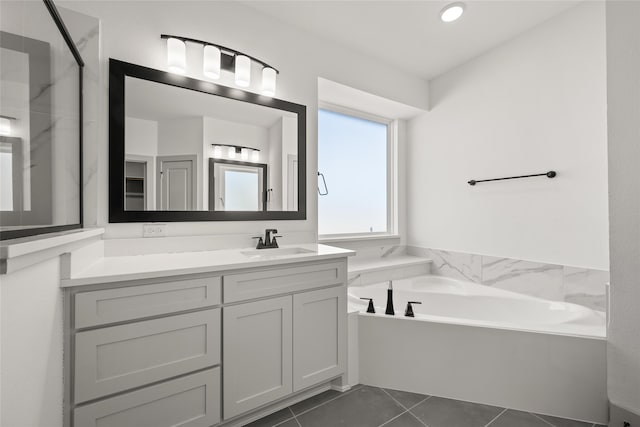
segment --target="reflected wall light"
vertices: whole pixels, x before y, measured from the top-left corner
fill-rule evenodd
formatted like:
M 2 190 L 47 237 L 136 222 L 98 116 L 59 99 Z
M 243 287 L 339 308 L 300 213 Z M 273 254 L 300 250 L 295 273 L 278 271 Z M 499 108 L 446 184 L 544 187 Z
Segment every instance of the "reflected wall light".
M 11 134 L 11 122 L 16 120 L 16 118 L 7 116 L 4 116 L 0 115 L 0 135 L 5 136 L 10 136 Z
M 254 148 L 250 147 L 227 144 L 211 144 L 213 147 L 213 156 L 217 158 L 222 158 L 235 159 L 239 157 L 242 161 L 247 161 L 250 157 L 252 162 L 259 162 L 259 149 Z M 223 150 L 224 147 L 227 150 Z M 226 155 L 222 154 L 226 152 Z
M 279 71 L 270 65 L 256 58 L 236 50 L 220 45 L 200 40 L 172 35 L 162 34 L 161 38 L 167 40 L 167 67 L 170 72 L 181 74 L 186 73 L 186 43 L 195 43 L 203 46 L 203 75 L 207 78 L 214 80 L 219 79 L 223 70 L 234 72 L 234 83 L 240 87 L 249 87 L 251 83 L 251 74 L 252 62 L 262 66 L 262 79 L 261 94 L 271 97 L 275 96 L 277 75 Z

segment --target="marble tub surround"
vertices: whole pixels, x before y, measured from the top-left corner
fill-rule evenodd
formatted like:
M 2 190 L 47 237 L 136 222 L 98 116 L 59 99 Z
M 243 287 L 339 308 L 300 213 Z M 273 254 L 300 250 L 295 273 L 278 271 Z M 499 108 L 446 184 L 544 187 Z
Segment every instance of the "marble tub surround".
M 377 245 L 375 246 L 354 248 L 357 254 L 349 259 L 348 268 L 348 286 L 359 286 L 391 280 L 397 280 L 427 274 L 430 270 L 430 266 L 431 260 L 421 257 L 407 254 L 406 246 L 398 245 Z
M 606 311 L 605 283 L 609 281 L 609 273 L 606 271 L 507 258 L 457 252 L 409 246 L 407 250 L 408 255 L 421 256 L 432 260 L 432 274 L 466 280 L 515 292 L 555 301 L 564 301 L 581 305 L 600 311 Z

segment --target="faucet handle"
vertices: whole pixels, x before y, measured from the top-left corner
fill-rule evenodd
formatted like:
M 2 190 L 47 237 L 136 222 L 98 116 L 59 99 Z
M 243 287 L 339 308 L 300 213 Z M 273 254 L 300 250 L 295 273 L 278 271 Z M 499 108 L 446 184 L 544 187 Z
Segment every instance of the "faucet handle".
M 277 236 L 272 236 L 271 245 L 274 248 L 279 248 L 276 238 L 284 237 L 280 235 L 275 235 Z
M 263 237 L 261 236 L 253 236 L 252 239 L 258 239 L 258 240 L 257 244 L 256 249 L 260 249 L 265 246 L 264 245 Z
M 414 301 L 409 301 L 408 300 L 407 305 L 404 316 L 405 315 L 407 317 L 415 317 L 412 306 L 412 304 L 422 304 L 422 302 Z
M 375 310 L 373 302 L 373 298 L 365 298 L 361 297 L 360 299 L 369 301 L 367 309 L 367 313 L 375 313 Z

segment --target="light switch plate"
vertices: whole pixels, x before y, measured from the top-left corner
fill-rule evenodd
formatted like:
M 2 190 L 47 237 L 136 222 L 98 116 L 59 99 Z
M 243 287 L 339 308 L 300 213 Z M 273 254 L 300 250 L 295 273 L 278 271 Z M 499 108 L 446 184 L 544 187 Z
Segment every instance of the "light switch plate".
M 166 237 L 166 224 L 143 224 L 143 237 Z

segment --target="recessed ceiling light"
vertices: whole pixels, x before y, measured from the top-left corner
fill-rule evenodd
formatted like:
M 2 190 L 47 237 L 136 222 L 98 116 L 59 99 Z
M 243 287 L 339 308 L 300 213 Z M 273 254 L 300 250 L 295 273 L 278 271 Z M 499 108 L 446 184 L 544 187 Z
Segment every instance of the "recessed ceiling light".
M 441 20 L 444 22 L 452 22 L 458 19 L 462 16 L 465 7 L 464 3 L 456 2 L 458 3 L 452 3 L 443 8 L 440 14 Z

